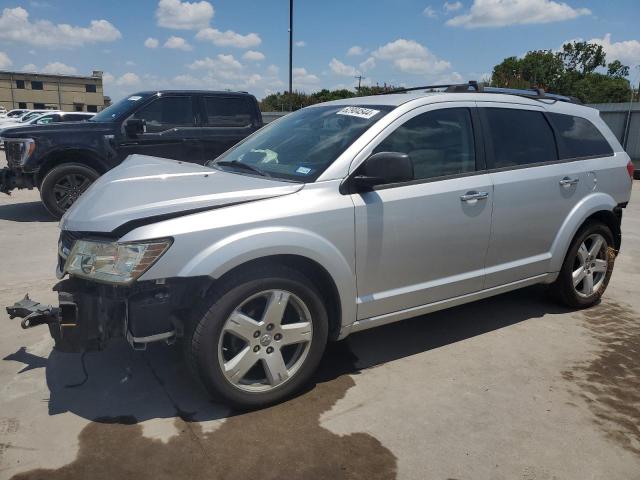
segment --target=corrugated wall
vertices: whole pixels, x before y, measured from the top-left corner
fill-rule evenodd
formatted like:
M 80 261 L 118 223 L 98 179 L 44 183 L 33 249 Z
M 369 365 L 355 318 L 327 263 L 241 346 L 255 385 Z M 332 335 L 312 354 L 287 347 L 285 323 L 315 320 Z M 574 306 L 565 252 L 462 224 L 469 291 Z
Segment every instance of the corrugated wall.
M 592 104 L 587 106 L 599 109 L 603 119 L 611 129 L 625 149 L 636 165 L 636 169 L 640 169 L 640 103 L 634 102 L 631 106 L 627 103 Z

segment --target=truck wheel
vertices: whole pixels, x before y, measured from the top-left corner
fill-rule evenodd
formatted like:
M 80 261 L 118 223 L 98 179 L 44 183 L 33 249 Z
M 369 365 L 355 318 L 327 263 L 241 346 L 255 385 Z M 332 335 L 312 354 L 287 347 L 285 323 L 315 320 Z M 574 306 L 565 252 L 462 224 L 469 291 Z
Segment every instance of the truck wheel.
M 590 222 L 581 228 L 574 238 L 565 258 L 562 268 L 556 281 L 551 286 L 552 292 L 559 301 L 570 308 L 585 308 L 593 305 L 600 299 L 607 287 L 613 270 L 615 255 L 613 236 L 610 229 L 605 225 L 599 222 Z
M 326 346 L 328 331 L 327 313 L 320 296 L 313 284 L 297 271 L 284 267 L 275 266 L 243 273 L 228 279 L 208 305 L 204 305 L 195 319 L 185 344 L 185 353 L 192 371 L 214 397 L 221 397 L 225 402 L 242 409 L 262 407 L 281 401 L 299 390 L 309 379 L 316 369 Z
M 85 165 L 77 163 L 65 163 L 54 168 L 46 174 L 40 186 L 40 193 L 43 204 L 49 213 L 57 219 L 61 218 L 66 211 L 80 196 L 99 176 L 98 172 L 91 168 Z

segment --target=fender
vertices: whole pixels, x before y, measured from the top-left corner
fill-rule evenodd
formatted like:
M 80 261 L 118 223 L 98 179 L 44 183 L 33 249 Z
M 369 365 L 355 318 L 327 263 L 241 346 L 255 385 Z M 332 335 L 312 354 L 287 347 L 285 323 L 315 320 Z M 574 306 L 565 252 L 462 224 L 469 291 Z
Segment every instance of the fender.
M 281 226 L 251 229 L 228 236 L 216 242 L 191 259 L 179 272 L 179 277 L 208 276 L 217 279 L 234 268 L 252 260 L 275 255 L 297 255 L 314 261 L 323 267 L 333 279 L 340 297 L 343 326 L 356 320 L 356 291 L 355 274 L 352 267 L 342 253 L 334 245 L 324 238 L 312 232 L 298 228 Z
M 599 211 L 613 211 L 617 204 L 613 197 L 608 194 L 601 192 L 593 192 L 576 204 L 563 223 L 558 232 L 551 247 L 551 255 L 550 272 L 556 272 L 560 271 L 570 244 L 579 229 L 587 218 Z

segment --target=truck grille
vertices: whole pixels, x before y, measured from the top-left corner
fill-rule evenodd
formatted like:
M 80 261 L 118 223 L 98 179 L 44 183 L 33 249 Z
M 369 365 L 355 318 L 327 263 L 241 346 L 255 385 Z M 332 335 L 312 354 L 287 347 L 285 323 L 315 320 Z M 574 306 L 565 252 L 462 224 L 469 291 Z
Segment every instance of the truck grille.
M 5 148 L 5 152 L 7 163 L 10 168 L 14 168 L 20 166 L 20 155 L 21 149 L 20 142 L 5 141 L 4 144 Z

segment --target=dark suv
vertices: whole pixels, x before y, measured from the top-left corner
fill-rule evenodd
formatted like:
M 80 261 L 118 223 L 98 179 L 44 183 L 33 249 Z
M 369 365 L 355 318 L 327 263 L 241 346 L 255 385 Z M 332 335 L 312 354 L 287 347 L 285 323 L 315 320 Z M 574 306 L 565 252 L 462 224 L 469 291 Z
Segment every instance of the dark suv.
M 58 219 L 97 177 L 120 163 L 128 156 L 134 153 L 198 163 L 213 159 L 262 126 L 262 117 L 255 97 L 243 92 L 183 91 L 154 91 L 134 94 L 106 108 L 88 121 L 17 127 L 5 130 L 0 140 L 4 141 L 8 167 L 0 170 L 0 192 L 9 193 L 14 189 L 38 187 L 46 209 Z

